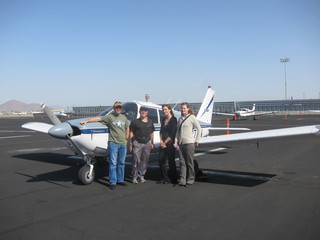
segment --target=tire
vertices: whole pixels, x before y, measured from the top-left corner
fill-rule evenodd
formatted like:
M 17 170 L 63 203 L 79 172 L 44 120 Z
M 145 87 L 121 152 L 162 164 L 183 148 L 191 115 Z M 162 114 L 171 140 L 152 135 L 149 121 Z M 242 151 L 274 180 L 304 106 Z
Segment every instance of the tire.
M 90 166 L 89 165 L 85 165 L 79 170 L 78 175 L 78 176 L 81 182 L 85 185 L 91 184 L 95 177 L 95 173 L 93 169 L 91 176 L 89 177 Z

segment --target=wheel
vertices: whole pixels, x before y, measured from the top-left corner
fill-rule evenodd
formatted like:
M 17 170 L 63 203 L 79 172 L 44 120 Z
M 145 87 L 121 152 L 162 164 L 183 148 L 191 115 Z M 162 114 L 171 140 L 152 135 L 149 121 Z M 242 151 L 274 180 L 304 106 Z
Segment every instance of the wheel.
M 194 167 L 195 175 L 197 176 L 199 172 L 199 165 L 197 161 L 197 160 L 194 159 Z
M 197 161 L 198 160 L 194 160 L 194 169 L 195 173 L 196 181 L 205 181 L 207 180 L 207 176 L 203 174 L 202 170 L 199 170 L 199 165 Z
M 91 176 L 89 176 L 90 168 L 90 166 L 88 165 L 84 165 L 79 171 L 78 176 L 81 182 L 85 185 L 92 183 L 92 181 L 93 181 L 95 177 L 95 173 L 93 169 Z

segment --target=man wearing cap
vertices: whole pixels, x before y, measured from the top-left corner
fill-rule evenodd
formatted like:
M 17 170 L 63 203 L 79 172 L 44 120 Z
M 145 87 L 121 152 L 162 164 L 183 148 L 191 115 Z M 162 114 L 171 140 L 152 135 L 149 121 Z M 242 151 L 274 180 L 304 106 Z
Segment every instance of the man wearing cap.
M 109 167 L 109 189 L 114 190 L 117 184 L 122 186 L 126 186 L 124 181 L 125 165 L 125 161 L 127 149 L 127 140 L 129 137 L 129 123 L 126 117 L 121 113 L 122 109 L 122 102 L 115 102 L 113 106 L 114 110 L 111 114 L 105 116 L 97 117 L 87 120 L 79 122 L 83 125 L 90 122 L 100 122 L 109 127 L 109 132 L 108 146 L 109 154 L 109 158 L 110 162 Z
M 147 170 L 147 166 L 149 158 L 150 150 L 154 148 L 153 142 L 154 136 L 154 126 L 152 120 L 147 117 L 148 113 L 148 109 L 142 106 L 139 111 L 141 117 L 132 121 L 130 125 L 130 150 L 133 154 L 132 176 L 132 184 L 137 184 L 139 180 L 139 182 L 144 183 L 145 181 L 144 176 Z

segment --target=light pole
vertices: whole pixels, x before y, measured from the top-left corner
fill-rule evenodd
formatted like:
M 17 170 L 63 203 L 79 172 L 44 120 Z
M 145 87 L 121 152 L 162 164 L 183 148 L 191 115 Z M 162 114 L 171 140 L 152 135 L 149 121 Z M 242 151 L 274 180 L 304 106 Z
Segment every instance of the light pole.
M 287 88 L 286 73 L 286 63 L 289 62 L 290 62 L 290 58 L 280 58 L 280 62 L 283 63 L 284 63 L 285 77 L 285 100 L 287 100 Z

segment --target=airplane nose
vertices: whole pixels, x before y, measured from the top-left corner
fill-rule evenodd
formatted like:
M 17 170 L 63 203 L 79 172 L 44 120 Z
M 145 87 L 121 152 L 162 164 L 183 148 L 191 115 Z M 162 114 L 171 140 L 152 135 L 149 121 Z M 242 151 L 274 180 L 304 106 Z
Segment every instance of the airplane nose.
M 66 137 L 66 135 L 72 136 L 73 132 L 72 127 L 66 122 L 56 125 L 49 129 L 48 134 L 53 137 L 60 139 L 65 139 Z

